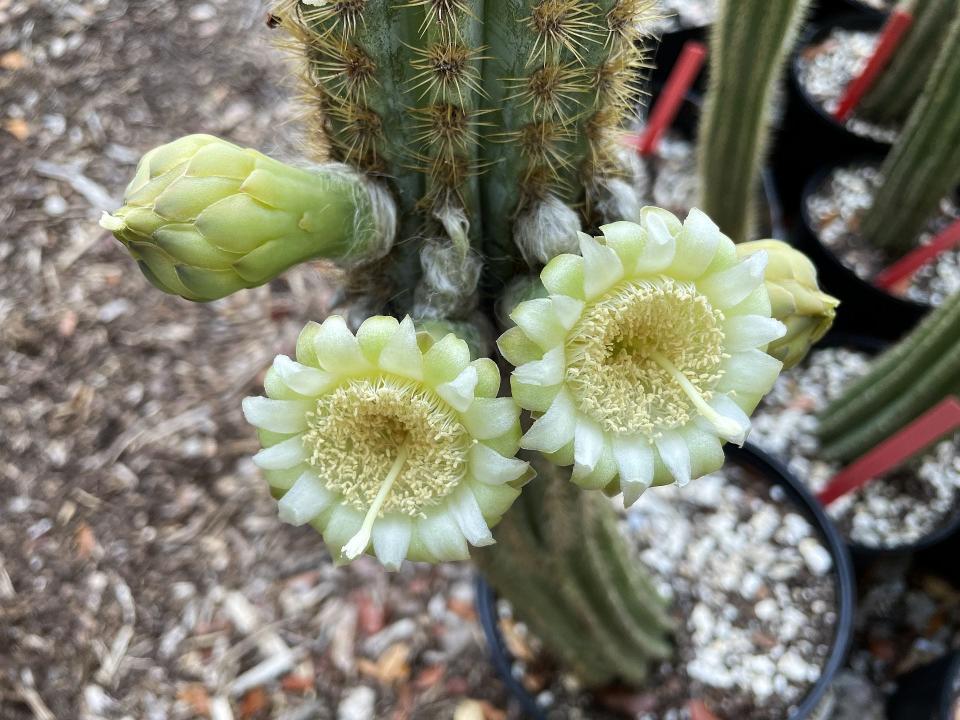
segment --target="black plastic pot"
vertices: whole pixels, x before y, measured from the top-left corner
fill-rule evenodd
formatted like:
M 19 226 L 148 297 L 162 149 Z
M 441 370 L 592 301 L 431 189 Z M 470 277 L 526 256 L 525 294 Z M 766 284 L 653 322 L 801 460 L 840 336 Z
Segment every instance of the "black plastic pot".
M 865 154 L 883 157 L 889 149 L 890 145 L 853 133 L 827 113 L 807 92 L 799 80 L 798 66 L 801 53 L 809 46 L 818 43 L 834 28 L 839 27 L 855 30 L 879 30 L 883 23 L 883 16 L 879 14 L 849 14 L 829 16 L 819 23 L 809 25 L 791 56 L 789 63 L 789 81 L 784 116 L 773 153 L 773 163 L 782 199 L 789 215 L 793 217 L 798 209 L 804 180 L 825 164 L 835 162 L 838 157 Z
M 960 696 L 960 653 L 955 653 L 911 672 L 900 679 L 897 684 L 897 689 L 888 702 L 887 707 L 887 720 L 954 720 L 953 710 Z
M 878 561 L 888 560 L 893 557 L 914 556 L 918 564 L 934 570 L 939 574 L 960 582 L 960 565 L 956 560 L 960 551 L 960 505 L 945 523 L 915 542 L 892 547 L 878 547 L 863 545 L 846 539 L 858 570 L 865 570 Z M 850 333 L 834 329 L 820 342 L 819 347 L 849 348 L 875 356 L 887 349 L 891 343 L 880 338 Z
M 862 279 L 852 270 L 846 266 L 820 240 L 808 212 L 806 200 L 825 180 L 830 172 L 839 164 L 820 169 L 807 181 L 801 194 L 799 221 L 794 225 L 793 244 L 809 256 L 818 269 L 818 279 L 825 290 L 841 300 L 841 308 L 837 314 L 836 329 L 856 334 L 865 334 L 888 340 L 896 340 L 910 330 L 930 310 L 930 306 L 894 296 Z
M 837 612 L 836 630 L 830 653 L 820 677 L 789 720 L 807 720 L 814 717 L 823 702 L 836 674 L 843 665 L 851 645 L 854 628 L 855 580 L 852 561 L 845 543 L 838 530 L 806 487 L 778 461 L 757 448 L 748 445 L 743 448 L 729 445 L 724 449 L 727 459 L 770 479 L 771 483 L 781 487 L 800 513 L 815 527 L 833 559 L 836 582 Z M 495 593 L 479 574 L 476 579 L 476 607 L 493 663 L 503 681 L 529 720 L 546 720 L 546 716 L 538 706 L 534 698 L 512 674 L 513 660 L 499 627 Z
M 691 40 L 703 43 L 707 42 L 709 31 L 709 25 L 696 27 L 684 28 L 664 33 L 658 42 L 653 60 L 654 67 L 650 77 L 652 87 L 662 87 L 677 61 L 686 42 Z M 693 91 L 701 95 L 706 87 L 707 68 L 705 64 L 693 86 Z

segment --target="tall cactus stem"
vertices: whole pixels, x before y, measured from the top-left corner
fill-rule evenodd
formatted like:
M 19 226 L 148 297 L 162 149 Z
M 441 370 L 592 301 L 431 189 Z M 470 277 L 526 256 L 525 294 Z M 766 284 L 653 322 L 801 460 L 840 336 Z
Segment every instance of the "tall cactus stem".
M 921 93 L 954 17 L 960 12 L 957 0 L 902 0 L 897 7 L 913 14 L 913 21 L 897 49 L 890 63 L 879 76 L 873 86 L 863 98 L 858 109 L 858 114 L 867 119 L 880 124 L 899 124 L 905 121 Z
M 719 226 L 723 232 L 738 242 L 750 239 L 759 172 L 768 141 L 772 101 L 786 56 L 793 43 L 810 0 L 720 0 L 718 17 L 713 26 L 711 36 L 710 83 L 700 124 L 698 141 L 701 196 L 700 206 Z
M 871 207 L 862 219 L 861 231 L 865 240 L 888 251 L 893 256 L 903 255 L 915 246 L 917 238 L 943 198 L 952 191 L 960 180 L 960 94 L 960 12 L 952 22 L 920 99 L 916 104 L 898 140 L 886 158 L 881 169 L 882 180 Z
M 669 635 L 672 624 L 663 599 L 658 595 L 617 529 L 617 517 L 610 500 L 599 493 L 581 493 L 563 476 L 564 471 L 539 460 L 537 467 L 540 477 L 525 488 L 523 493 L 498 527 L 496 545 L 476 551 L 473 558 L 500 595 L 512 602 L 516 613 L 544 643 L 549 652 L 573 669 L 587 686 L 601 685 L 617 679 L 640 684 L 646 677 L 652 662 L 670 655 Z M 585 633 L 591 642 L 583 643 Z
M 956 390 L 960 380 L 960 294 L 955 294 L 943 305 L 930 314 L 915 330 L 875 361 L 869 373 L 851 385 L 840 398 L 828 407 L 821 416 L 818 432 L 824 443 L 823 454 L 831 459 L 850 460 L 920 414 L 944 395 Z

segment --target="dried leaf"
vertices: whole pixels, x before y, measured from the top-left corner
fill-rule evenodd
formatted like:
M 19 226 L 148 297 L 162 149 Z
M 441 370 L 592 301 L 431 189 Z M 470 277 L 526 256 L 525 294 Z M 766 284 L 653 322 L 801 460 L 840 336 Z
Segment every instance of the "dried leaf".
M 194 714 L 201 716 L 208 716 L 210 711 L 210 697 L 207 691 L 203 685 L 198 683 L 191 683 L 180 688 L 177 693 L 177 699 L 186 704 L 191 708 Z
M 4 129 L 21 142 L 26 140 L 30 136 L 31 132 L 30 128 L 26 121 L 20 118 L 10 118 L 4 121 Z

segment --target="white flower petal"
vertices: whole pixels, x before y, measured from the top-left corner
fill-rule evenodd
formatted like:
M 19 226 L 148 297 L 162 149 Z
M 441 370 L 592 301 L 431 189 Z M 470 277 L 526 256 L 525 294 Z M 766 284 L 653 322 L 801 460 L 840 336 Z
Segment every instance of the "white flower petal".
M 311 396 L 316 396 L 328 391 L 336 381 L 336 377 L 331 374 L 295 361 L 284 355 L 279 355 L 274 359 L 273 367 L 281 379 L 291 390 L 302 395 Z
M 599 243 L 594 238 L 581 233 L 580 248 L 584 261 L 584 289 L 585 295 L 588 300 L 600 295 L 621 279 L 624 274 L 624 269 L 619 257 L 613 249 Z
M 524 364 L 514 370 L 513 375 L 518 381 L 529 385 L 542 386 L 556 385 L 562 382 L 565 369 L 565 355 L 563 346 L 558 346 L 545 353 L 542 359 Z
M 682 487 L 689 483 L 691 476 L 691 464 L 689 450 L 681 435 L 674 431 L 664 431 L 655 441 L 655 445 L 664 464 L 676 482 L 678 486 Z
M 423 357 L 417 343 L 416 330 L 413 322 L 408 315 L 400 324 L 398 330 L 391 338 L 380 353 L 379 362 L 380 367 L 386 370 L 408 378 L 419 380 L 423 378 Z
M 454 380 L 436 387 L 436 391 L 445 401 L 459 412 L 465 412 L 473 401 L 475 396 L 475 392 L 478 382 L 478 374 L 475 366 L 469 365 Z
M 629 508 L 652 483 L 654 472 L 654 452 L 647 439 L 639 435 L 630 436 L 614 435 L 612 443 L 612 449 L 618 468 L 621 489 L 624 496 L 624 502 Z
M 670 266 L 677 251 L 677 243 L 663 219 L 656 213 L 650 212 L 646 217 L 644 223 L 646 230 L 646 239 L 634 270 L 639 275 L 659 272 Z
M 478 440 L 489 440 L 500 436 L 508 432 L 518 420 L 519 410 L 512 398 L 476 398 L 467 411 L 462 414 L 462 421 L 469 432 Z
M 413 522 L 412 518 L 396 513 L 392 513 L 376 520 L 372 533 L 372 541 L 375 555 L 386 569 L 394 571 L 399 570 L 401 564 L 407 553 L 412 535 Z
M 314 345 L 318 359 L 323 368 L 332 373 L 339 375 L 349 375 L 371 368 L 363 355 L 355 337 L 350 331 L 342 317 L 334 315 L 327 318 L 318 330 L 314 339 Z
M 562 388 L 546 413 L 536 420 L 526 434 L 521 438 L 520 445 L 526 449 L 544 452 L 555 452 L 573 440 L 576 423 L 576 410 L 572 399 L 566 390 Z
M 735 352 L 747 350 L 766 345 L 776 339 L 782 337 L 786 332 L 786 326 L 778 320 L 758 315 L 741 315 L 727 318 L 724 324 L 724 339 L 725 347 L 728 352 Z
M 465 483 L 452 494 L 448 506 L 456 521 L 463 535 L 469 543 L 477 547 L 492 545 L 494 541 L 489 527 L 484 519 L 477 500 L 467 485 Z
M 292 468 L 306 460 L 307 455 L 300 434 L 267 448 L 262 449 L 253 456 L 253 462 L 263 470 L 284 470 Z
M 278 433 L 289 434 L 302 432 L 307 426 L 306 414 L 314 409 L 314 403 L 309 401 L 291 400 L 277 400 L 261 397 L 247 397 L 242 402 L 242 409 L 247 422 L 256 427 Z
M 693 280 L 701 276 L 714 259 L 721 238 L 721 234 L 717 225 L 704 213 L 696 208 L 692 208 L 683 222 L 683 228 L 677 238 L 677 251 L 672 263 L 670 275 L 683 279 Z
M 722 362 L 720 370 L 723 374 L 717 384 L 715 389 L 724 393 L 731 392 L 750 395 L 767 393 L 772 387 L 782 367 L 782 363 L 760 350 L 753 349 L 745 351 L 733 353 Z
M 325 487 L 320 479 L 315 473 L 308 471 L 303 473 L 290 490 L 285 493 L 278 503 L 279 516 L 282 521 L 297 526 L 306 524 L 322 512 L 334 502 L 336 496 Z
M 699 279 L 696 284 L 699 290 L 707 296 L 713 307 L 722 310 L 735 306 L 743 300 L 756 288 L 763 283 L 767 257 L 766 251 L 760 250 L 742 260 L 732 267 Z
M 509 458 L 502 455 L 483 443 L 478 442 L 473 445 L 470 452 L 470 466 L 473 476 L 482 483 L 492 485 L 499 485 L 512 482 L 518 479 L 527 472 L 529 466 L 527 462 L 516 458 Z
M 560 324 L 568 331 L 580 320 L 584 306 L 584 302 L 565 295 L 551 295 L 549 298 L 553 305 L 554 311 Z
M 546 350 L 562 343 L 566 336 L 566 330 L 561 323 L 554 309 L 552 301 L 546 298 L 539 298 L 522 302 L 510 313 L 510 317 L 525 334 L 542 349 Z
M 469 558 L 469 551 L 463 535 L 451 514 L 447 511 L 448 507 L 444 506 L 438 510 L 417 521 L 417 531 L 420 539 L 428 552 L 438 561 L 459 560 L 465 560 Z
M 575 465 L 588 472 L 593 471 L 603 451 L 605 442 L 603 431 L 597 423 L 584 415 L 580 415 L 577 419 L 574 435 L 574 453 Z

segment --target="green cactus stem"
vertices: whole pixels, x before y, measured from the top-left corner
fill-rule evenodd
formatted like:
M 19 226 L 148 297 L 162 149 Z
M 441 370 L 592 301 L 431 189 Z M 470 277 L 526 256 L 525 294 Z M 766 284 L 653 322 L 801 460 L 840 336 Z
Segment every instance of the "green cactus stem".
M 882 182 L 875 195 L 872 207 L 861 220 L 861 231 L 865 240 L 888 251 L 891 256 L 901 256 L 914 248 L 918 237 L 943 198 L 948 195 L 960 181 L 960 76 L 960 12 L 952 22 L 924 89 L 895 145 L 885 160 L 881 169 Z
M 665 600 L 657 592 L 621 536 L 610 500 L 598 492 L 582 493 L 562 475 L 569 472 L 540 460 L 534 463 L 540 477 L 528 484 L 496 530 L 497 545 L 475 550 L 471 556 L 500 596 L 510 600 L 516 613 L 543 642 L 552 655 L 572 670 L 586 686 L 599 686 L 617 679 L 640 685 L 646 678 L 652 662 L 669 656 L 671 621 Z
M 821 452 L 826 459 L 845 462 L 856 458 L 934 405 L 939 400 L 952 393 L 960 392 L 960 294 L 955 294 L 933 312 L 911 333 L 874 362 L 869 373 L 849 387 L 842 396 L 827 408 L 821 416 L 818 431 L 823 446 Z
M 470 277 L 469 266 L 478 252 L 489 258 L 487 288 L 496 293 L 522 265 L 521 257 L 538 266 L 559 252 L 576 248 L 576 230 L 591 220 L 589 189 L 616 172 L 617 133 L 638 104 L 637 72 L 645 63 L 645 52 L 638 43 L 652 14 L 653 0 L 605 0 L 595 4 L 572 0 L 490 0 L 415 0 L 401 5 L 384 0 L 357 0 L 339 3 L 284 0 L 275 13 L 305 49 L 308 91 L 328 120 L 316 131 L 330 142 L 336 157 L 369 172 L 391 178 L 399 199 L 401 237 L 390 262 L 408 268 L 399 276 L 395 310 L 438 314 L 437 307 L 419 301 L 437 292 L 437 277 L 418 261 L 420 243 L 403 241 L 423 237 L 433 249 L 454 248 L 458 252 L 435 252 L 458 278 Z M 543 233 L 524 232 L 518 217 L 526 211 L 544 214 L 561 224 L 566 244 L 528 252 L 521 241 L 540 242 Z M 443 306 L 463 318 L 474 304 L 463 300 Z M 409 292 L 422 279 L 423 288 Z
M 710 39 L 710 82 L 698 135 L 698 159 L 701 194 L 700 206 L 719 226 L 721 230 L 736 242 L 750 239 L 754 214 L 753 201 L 756 194 L 760 167 L 765 153 L 768 137 L 772 102 L 785 58 L 793 43 L 810 0 L 720 0 L 717 20 L 713 24 Z
M 882 72 L 873 86 L 863 98 L 857 111 L 863 118 L 880 124 L 898 125 L 904 122 L 920 95 L 952 22 L 960 10 L 956 0 L 902 0 L 897 7 L 913 14 L 913 21 L 902 40 L 889 64 Z

